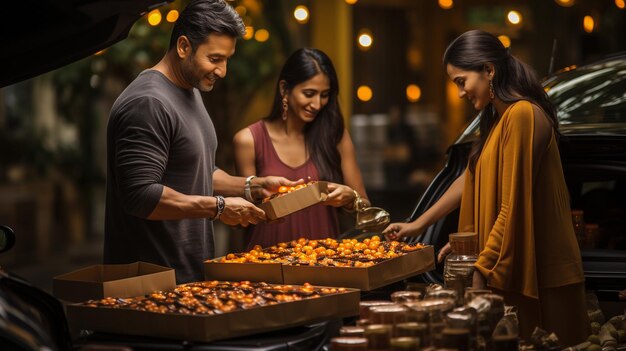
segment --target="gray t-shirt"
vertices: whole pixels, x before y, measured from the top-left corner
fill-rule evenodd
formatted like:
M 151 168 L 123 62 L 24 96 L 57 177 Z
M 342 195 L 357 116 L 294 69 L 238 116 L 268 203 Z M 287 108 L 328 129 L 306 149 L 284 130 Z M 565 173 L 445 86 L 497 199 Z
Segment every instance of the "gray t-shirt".
M 213 124 L 197 89 L 187 90 L 177 87 L 161 73 L 155 70 L 145 70 L 121 94 L 112 107 L 107 128 L 107 185 L 105 223 L 104 263 L 125 263 L 145 261 L 175 268 L 178 283 L 203 280 L 203 261 L 214 256 L 213 223 L 207 219 L 189 219 L 156 221 L 146 219 L 154 209 L 161 197 L 164 185 L 186 195 L 213 195 L 212 178 L 215 168 L 215 154 L 217 147 L 217 138 Z

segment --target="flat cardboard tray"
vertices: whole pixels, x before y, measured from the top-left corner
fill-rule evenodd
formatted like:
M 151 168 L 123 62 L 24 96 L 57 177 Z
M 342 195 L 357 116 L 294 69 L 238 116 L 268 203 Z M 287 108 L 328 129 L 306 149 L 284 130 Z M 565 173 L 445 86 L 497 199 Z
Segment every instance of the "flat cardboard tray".
M 434 269 L 435 265 L 433 246 L 427 246 L 423 248 L 392 259 L 387 260 L 369 267 L 336 267 L 314 266 L 303 266 L 283 265 L 283 278 L 284 284 L 302 284 L 306 282 L 315 285 L 332 286 L 354 288 L 366 291 L 370 291 Z
M 107 297 L 129 297 L 142 295 L 153 291 L 174 289 L 176 285 L 174 269 L 145 262 L 135 262 L 128 264 L 117 264 L 95 265 L 57 276 L 53 278 L 53 295 L 62 300 L 73 302 L 79 302 L 94 299 L 101 299 Z
M 254 334 L 318 322 L 333 318 L 340 318 L 358 315 L 360 294 L 358 290 L 348 289 L 344 292 L 315 298 L 241 310 L 213 315 L 166 314 L 119 308 L 90 307 L 76 304 L 67 305 L 67 316 L 71 327 L 76 329 L 130 335 L 156 337 L 203 342 L 208 342 Z
M 328 195 L 327 190 L 328 183 L 324 181 L 318 181 L 314 183 L 302 188 L 275 198 L 266 202 L 261 203 L 259 207 L 265 211 L 266 215 L 269 220 L 275 220 L 283 217 L 295 212 L 324 201 Z
M 204 262 L 206 279 L 212 280 L 251 281 L 265 281 L 270 278 L 272 283 L 293 284 L 300 284 L 309 283 L 315 285 L 353 288 L 368 291 L 435 269 L 434 247 L 426 245 L 424 248 L 413 251 L 399 257 L 387 260 L 369 267 L 339 267 L 283 265 L 276 263 L 223 263 L 210 260 Z

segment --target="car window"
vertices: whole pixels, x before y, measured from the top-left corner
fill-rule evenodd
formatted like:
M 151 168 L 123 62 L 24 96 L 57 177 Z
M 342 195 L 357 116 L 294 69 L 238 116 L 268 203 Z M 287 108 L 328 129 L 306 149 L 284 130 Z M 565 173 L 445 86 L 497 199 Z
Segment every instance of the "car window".
M 544 85 L 548 95 L 558 110 L 558 117 L 561 125 L 607 123 L 621 123 L 626 122 L 626 59 L 606 61 L 559 74 L 553 78 L 546 81 Z

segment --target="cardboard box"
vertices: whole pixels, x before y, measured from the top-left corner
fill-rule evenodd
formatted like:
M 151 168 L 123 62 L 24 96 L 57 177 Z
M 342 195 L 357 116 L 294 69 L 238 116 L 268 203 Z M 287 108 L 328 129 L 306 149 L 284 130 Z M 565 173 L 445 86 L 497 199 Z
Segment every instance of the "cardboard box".
M 271 279 L 272 283 L 297 284 L 309 283 L 315 285 L 354 288 L 366 291 L 372 290 L 434 269 L 435 265 L 434 249 L 431 245 L 369 267 L 339 267 L 282 265 L 277 263 L 270 264 L 266 263 L 225 263 L 210 261 L 205 261 L 205 276 L 209 279 L 239 281 L 243 280 L 256 281 L 265 281 Z
M 359 289 L 365 291 L 373 290 L 434 269 L 435 265 L 434 250 L 433 246 L 427 246 L 423 248 L 392 259 L 387 260 L 369 267 L 336 267 L 314 266 L 303 266 L 283 265 L 283 278 L 284 284 L 302 284 L 306 282 L 315 285 L 333 286 Z
M 143 295 L 153 291 L 172 289 L 176 287 L 175 271 L 171 268 L 144 262 L 136 262 L 128 264 L 96 265 L 58 276 L 53 278 L 53 295 L 60 299 L 72 302 L 79 302 L 94 299 L 101 299 L 107 297 L 129 297 Z
M 284 281 L 283 276 L 282 265 L 278 263 L 248 264 L 250 263 L 225 263 L 209 260 L 204 262 L 205 280 L 241 281 L 264 282 L 271 284 L 282 284 Z
M 79 305 L 67 305 L 67 315 L 71 328 L 111 333 L 158 337 L 203 342 L 207 342 L 265 332 L 322 321 L 332 318 L 354 316 L 358 315 L 360 294 L 358 290 L 349 289 L 345 292 L 306 300 L 289 302 L 207 316 L 176 314 L 165 314 L 125 309 L 90 307 Z
M 319 181 L 305 187 L 277 197 L 266 202 L 261 203 L 259 207 L 264 210 L 269 220 L 274 220 L 319 203 L 325 200 L 328 194 L 327 188 L 328 183 L 324 181 Z

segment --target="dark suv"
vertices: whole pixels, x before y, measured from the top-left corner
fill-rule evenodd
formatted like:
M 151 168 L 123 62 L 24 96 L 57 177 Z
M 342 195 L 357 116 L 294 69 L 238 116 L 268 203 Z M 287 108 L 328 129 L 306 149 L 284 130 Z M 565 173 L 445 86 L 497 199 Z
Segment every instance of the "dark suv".
M 564 171 L 570 194 L 573 213 L 581 213 L 586 227 L 582 225 L 579 240 L 588 290 L 595 291 L 601 301 L 614 305 L 618 300 L 618 292 L 626 288 L 626 52 L 582 67 L 570 67 L 546 79 L 543 84 L 550 98 L 557 108 L 561 135 L 559 144 Z M 465 169 L 471 144 L 476 137 L 479 129 L 480 114 L 470 124 L 454 144 L 447 150 L 448 158 L 446 164 L 426 190 L 409 219 L 413 220 L 436 202 L 452 183 Z M 446 243 L 448 234 L 457 231 L 458 209 L 428 228 L 417 240 L 434 245 L 437 251 Z M 427 282 L 442 283 L 441 265 L 436 270 L 421 276 Z

